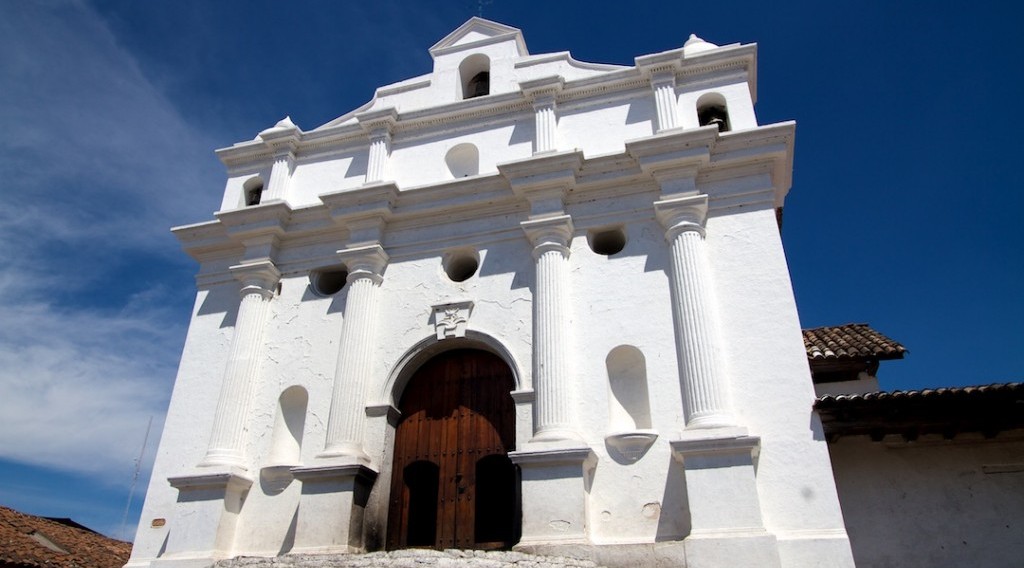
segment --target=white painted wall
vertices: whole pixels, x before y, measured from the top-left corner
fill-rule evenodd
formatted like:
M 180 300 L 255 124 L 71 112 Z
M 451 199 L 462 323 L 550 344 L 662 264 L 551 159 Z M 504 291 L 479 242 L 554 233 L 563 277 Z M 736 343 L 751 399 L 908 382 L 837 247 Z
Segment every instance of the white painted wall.
M 962 434 L 951 440 L 923 437 L 912 443 L 889 439 L 873 443 L 867 436 L 845 437 L 830 446 L 836 482 L 857 566 L 863 568 L 890 568 L 983 566 L 1008 568 L 1021 566 L 1021 544 L 1024 540 L 1024 431 L 1003 432 L 991 441 L 978 435 Z

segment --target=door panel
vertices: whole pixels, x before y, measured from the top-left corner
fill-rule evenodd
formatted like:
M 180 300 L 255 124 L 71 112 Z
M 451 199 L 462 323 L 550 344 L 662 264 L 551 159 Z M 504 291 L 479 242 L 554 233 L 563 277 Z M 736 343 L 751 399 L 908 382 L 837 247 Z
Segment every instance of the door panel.
M 514 544 L 518 527 L 518 476 L 506 454 L 514 448 L 514 406 L 510 393 L 514 385 L 510 369 L 499 357 L 481 350 L 461 349 L 442 353 L 421 366 L 410 380 L 399 404 L 403 416 L 396 430 L 388 536 L 388 549 L 419 546 L 439 548 L 507 548 Z M 435 513 L 434 523 L 424 517 L 431 511 Z

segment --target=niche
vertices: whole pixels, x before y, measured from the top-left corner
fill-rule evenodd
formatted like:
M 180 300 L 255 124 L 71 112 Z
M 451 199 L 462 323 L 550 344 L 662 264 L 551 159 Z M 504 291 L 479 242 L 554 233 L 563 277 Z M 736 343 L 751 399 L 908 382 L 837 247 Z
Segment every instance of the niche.
M 467 249 L 452 251 L 446 254 L 442 260 L 442 266 L 448 278 L 455 282 L 463 282 L 467 280 L 475 274 L 479 267 L 479 255 L 475 250 Z
M 329 296 L 338 293 L 345 285 L 347 281 L 348 273 L 344 267 L 335 267 L 315 270 L 310 273 L 310 282 L 313 289 L 316 293 L 322 296 Z
M 587 238 L 588 244 L 592 251 L 598 254 L 608 256 L 616 254 L 624 249 L 626 242 L 626 234 L 622 227 L 613 227 L 611 228 L 595 229 L 587 232 Z
M 459 67 L 460 77 L 461 93 L 462 99 L 468 99 L 488 95 L 490 79 L 489 74 L 490 60 L 486 55 L 480 54 L 473 54 L 462 61 Z
M 697 105 L 698 122 L 700 126 L 706 126 L 713 125 L 717 127 L 719 132 L 726 132 L 731 130 L 725 97 L 717 93 L 707 93 L 698 98 Z
M 264 189 L 264 184 L 262 179 L 258 176 L 246 180 L 243 185 L 243 201 L 245 206 L 249 206 L 258 205 L 261 201 L 262 194 Z
M 610 351 L 606 359 L 609 390 L 609 434 L 606 438 L 606 443 L 613 448 L 628 462 L 635 462 L 644 454 L 657 437 L 657 433 L 652 430 L 645 357 L 639 349 L 630 345 L 620 345 Z
M 284 390 L 280 396 L 272 439 L 271 450 L 267 460 L 268 468 L 284 468 L 296 466 L 301 464 L 301 446 L 308 402 L 308 395 L 306 390 L 299 386 L 293 386 Z
M 451 148 L 447 153 L 445 157 L 445 162 L 450 173 L 453 178 L 461 178 L 479 174 L 479 152 L 476 146 L 470 143 L 461 143 Z

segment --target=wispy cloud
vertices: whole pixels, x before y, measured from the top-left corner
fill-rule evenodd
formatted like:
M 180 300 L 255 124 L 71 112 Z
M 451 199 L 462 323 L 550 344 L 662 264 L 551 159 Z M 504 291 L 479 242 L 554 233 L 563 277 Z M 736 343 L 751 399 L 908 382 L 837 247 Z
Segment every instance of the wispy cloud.
M 166 230 L 170 225 L 208 218 L 224 175 L 210 152 L 214 145 L 210 136 L 187 122 L 141 72 L 135 60 L 118 43 L 105 24 L 87 5 L 71 2 L 6 3 L 0 23 L 0 173 L 3 206 L 0 210 L 0 387 L 0 458 L 91 474 L 131 471 L 149 416 L 155 416 L 155 432 L 161 424 L 182 343 L 191 288 L 179 249 Z M 120 278 L 127 258 L 133 259 L 134 280 Z M 95 283 L 116 282 L 119 290 L 106 295 Z

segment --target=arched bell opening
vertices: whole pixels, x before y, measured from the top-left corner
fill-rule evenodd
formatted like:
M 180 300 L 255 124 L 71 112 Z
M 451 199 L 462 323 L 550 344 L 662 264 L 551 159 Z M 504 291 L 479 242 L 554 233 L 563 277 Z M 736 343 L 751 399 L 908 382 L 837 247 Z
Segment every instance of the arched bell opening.
M 516 385 L 512 369 L 505 360 L 481 343 L 466 340 L 451 348 L 432 351 L 417 360 L 396 397 L 400 417 L 395 428 L 388 513 L 387 548 L 392 550 L 413 547 L 475 549 L 508 549 L 518 541 L 520 526 L 519 474 L 507 454 L 515 448 L 515 405 L 511 394 Z

